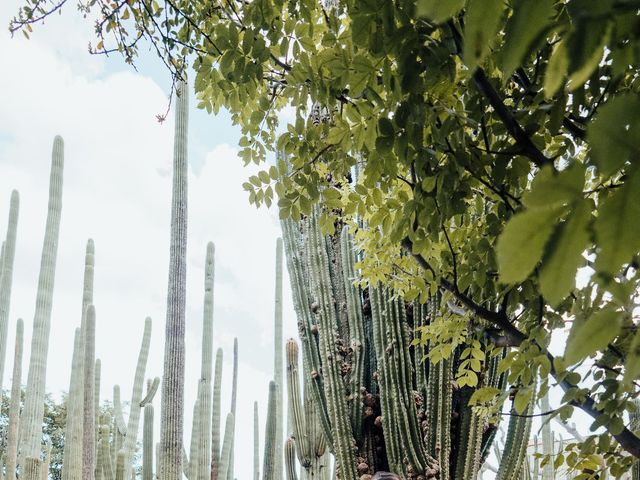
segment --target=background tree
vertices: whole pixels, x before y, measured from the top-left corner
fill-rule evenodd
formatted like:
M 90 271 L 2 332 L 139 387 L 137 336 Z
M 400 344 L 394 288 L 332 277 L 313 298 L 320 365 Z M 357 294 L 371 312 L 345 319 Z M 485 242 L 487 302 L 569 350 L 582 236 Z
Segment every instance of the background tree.
M 469 312 L 469 324 L 500 345 L 513 347 L 501 366 L 508 371 L 517 410 L 525 407 L 539 378 L 542 395 L 548 388 L 548 376 L 566 392 L 555 413 L 567 419 L 577 407 L 592 417 L 594 432 L 571 462 L 601 453 L 614 474 L 626 469 L 640 453 L 640 440 L 628 427 L 625 412 L 633 410 L 640 373 L 640 340 L 637 311 L 640 198 L 638 67 L 638 0 L 439 0 L 359 1 L 273 0 L 206 2 L 179 0 L 98 0 L 79 4 L 82 11 L 97 16 L 95 53 L 118 51 L 132 64 L 142 40 L 148 40 L 176 80 L 192 66 L 201 107 L 213 112 L 226 107 L 242 130 L 240 157 L 246 162 L 264 162 L 269 151 L 284 151 L 290 159 L 290 169 L 280 161 L 244 184 L 252 203 L 271 205 L 277 193 L 282 218 L 308 215 L 316 202 L 324 207 L 319 222 L 326 233 L 332 233 L 337 220 L 353 224 L 357 246 L 366 253 L 360 265 L 364 283 L 385 282 L 409 300 L 445 291 L 449 306 Z M 63 6 L 66 0 L 28 0 L 9 28 L 29 33 L 32 25 Z M 564 356 L 555 358 L 548 350 L 551 334 L 572 324 Z M 292 105 L 296 120 L 280 126 L 278 112 Z M 446 334 L 424 341 L 450 342 Z M 578 268 L 585 279 L 576 286 Z

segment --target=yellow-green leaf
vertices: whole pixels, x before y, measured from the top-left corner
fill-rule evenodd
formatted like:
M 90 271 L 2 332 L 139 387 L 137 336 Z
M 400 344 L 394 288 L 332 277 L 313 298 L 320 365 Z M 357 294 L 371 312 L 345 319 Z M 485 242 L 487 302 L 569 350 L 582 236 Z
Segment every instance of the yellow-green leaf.
M 469 0 L 465 15 L 463 56 L 465 63 L 469 69 L 473 71 L 484 59 L 489 52 L 493 42 L 498 33 L 503 14 L 507 3 L 503 0 Z
M 565 361 L 569 364 L 574 364 L 604 348 L 617 336 L 620 331 L 622 322 L 621 314 L 612 307 L 608 307 L 596 312 L 587 319 L 576 318 L 570 332 L 564 354 Z

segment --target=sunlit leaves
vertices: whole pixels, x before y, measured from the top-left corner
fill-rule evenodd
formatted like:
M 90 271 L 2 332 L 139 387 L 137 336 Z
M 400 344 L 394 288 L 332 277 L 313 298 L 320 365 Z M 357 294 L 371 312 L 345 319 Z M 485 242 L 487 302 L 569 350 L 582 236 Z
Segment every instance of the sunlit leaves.
M 619 334 L 622 324 L 622 318 L 621 313 L 615 310 L 615 308 L 611 306 L 596 312 L 587 319 L 579 318 L 575 320 L 570 332 L 564 354 L 565 361 L 569 364 L 574 364 L 604 348 Z
M 467 0 L 418 0 L 416 5 L 417 15 L 420 16 L 425 16 L 434 21 L 439 23 L 444 21 L 451 17 L 461 10 L 465 4 Z
M 502 16 L 507 4 L 504 0 L 469 0 L 467 7 L 465 18 L 464 41 L 464 49 L 463 56 L 465 63 L 469 69 L 473 71 L 476 66 L 480 65 L 488 54 L 501 25 Z

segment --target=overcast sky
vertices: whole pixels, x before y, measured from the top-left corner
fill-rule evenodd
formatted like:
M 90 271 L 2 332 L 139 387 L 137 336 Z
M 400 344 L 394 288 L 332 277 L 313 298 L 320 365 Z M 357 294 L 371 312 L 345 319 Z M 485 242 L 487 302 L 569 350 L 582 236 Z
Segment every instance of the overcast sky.
M 64 194 L 53 307 L 46 391 L 57 393 L 68 390 L 74 330 L 80 323 L 84 251 L 87 238 L 95 239 L 95 303 L 97 315 L 97 355 L 102 361 L 101 397 L 110 400 L 114 383 L 120 385 L 124 399 L 130 398 L 134 371 L 146 315 L 153 318 L 153 337 L 146 377 L 161 376 L 168 268 L 173 112 L 163 125 L 154 119 L 167 108 L 168 76 L 146 52 L 137 73 L 118 57 L 92 57 L 86 52 L 92 25 L 77 13 L 73 1 L 44 25 L 36 27 L 29 42 L 19 35 L 11 39 L 5 28 L 20 2 L 11 0 L 0 2 L 0 57 L 4 67 L 0 80 L 0 233 L 4 237 L 11 189 L 17 189 L 21 197 L 4 388 L 9 385 L 16 318 L 24 318 L 26 345 L 24 371 L 26 375 L 47 204 L 48 183 L 53 137 L 59 133 L 65 140 Z M 224 348 L 223 412 L 228 411 L 233 337 L 239 337 L 240 358 L 236 440 L 243 450 L 236 449 L 236 477 L 250 479 L 252 468 L 251 455 L 254 399 L 259 401 L 263 432 L 268 384 L 273 374 L 273 317 L 275 245 L 280 229 L 276 211 L 251 207 L 240 185 L 252 172 L 235 156 L 239 133 L 224 114 L 216 118 L 197 110 L 191 97 L 189 148 L 190 159 L 187 308 L 186 431 L 190 430 L 192 409 L 199 374 L 205 250 L 208 240 L 216 244 L 214 348 Z M 285 339 L 296 334 L 287 278 L 285 278 Z

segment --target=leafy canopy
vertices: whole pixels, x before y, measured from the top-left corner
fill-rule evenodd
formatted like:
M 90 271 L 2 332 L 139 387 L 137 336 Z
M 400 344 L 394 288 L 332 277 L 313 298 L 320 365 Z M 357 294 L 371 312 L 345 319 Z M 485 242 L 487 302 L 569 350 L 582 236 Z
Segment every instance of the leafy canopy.
M 640 129 L 638 0 L 331 0 L 269 0 L 206 2 L 183 0 L 81 0 L 81 10 L 97 16 L 95 54 L 119 50 L 128 62 L 134 62 L 141 41 L 149 41 L 176 79 L 192 67 L 200 107 L 212 113 L 226 107 L 242 131 L 240 158 L 266 167 L 244 185 L 253 204 L 270 206 L 276 198 L 281 217 L 307 215 L 315 204 L 323 205 L 322 227 L 331 234 L 337 221 L 361 225 L 356 232 L 357 245 L 366 253 L 360 266 L 365 282 L 387 282 L 408 299 L 425 298 L 439 288 L 467 312 L 468 327 L 480 327 L 491 342 L 514 347 L 503 362 L 511 383 L 527 396 L 515 403 L 526 406 L 538 377 L 543 393 L 551 382 L 564 388 L 563 405 L 556 411 L 567 417 L 576 406 L 593 416 L 596 433 L 581 451 L 581 455 L 603 454 L 614 476 L 629 467 L 631 460 L 620 449 L 640 458 L 640 439 L 626 427 L 626 416 L 639 392 L 640 360 L 637 303 L 640 238 Z M 32 25 L 66 0 L 27 0 L 10 28 L 29 34 Z M 553 332 L 571 326 L 564 357 L 553 357 L 547 349 Z M 284 152 L 290 162 L 265 163 L 268 153 Z

